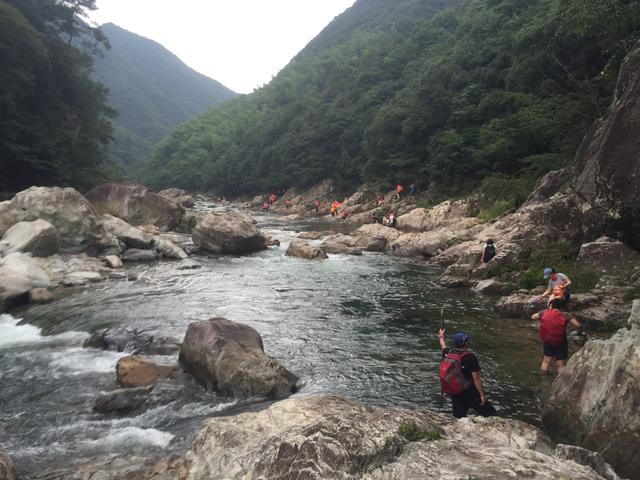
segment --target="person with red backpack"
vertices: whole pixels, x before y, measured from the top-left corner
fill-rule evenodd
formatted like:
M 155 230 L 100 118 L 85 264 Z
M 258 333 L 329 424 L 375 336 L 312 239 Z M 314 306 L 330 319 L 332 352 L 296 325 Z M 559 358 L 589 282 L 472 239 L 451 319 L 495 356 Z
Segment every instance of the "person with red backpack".
M 536 321 L 540 321 L 540 337 L 543 343 L 543 360 L 541 364 L 541 372 L 548 375 L 551 361 L 555 358 L 557 372 L 559 373 L 566 365 L 566 361 L 568 357 L 568 344 L 566 330 L 567 323 L 570 323 L 576 327 L 581 329 L 581 324 L 577 319 L 573 318 L 568 319 L 565 313 L 560 310 L 561 300 L 557 298 L 551 300 L 547 309 L 532 315 L 532 320 Z
M 445 329 L 439 329 L 439 341 L 442 352 L 442 360 L 440 366 L 440 379 L 443 392 L 451 396 L 452 402 L 453 416 L 457 418 L 467 417 L 469 408 L 473 408 L 480 416 L 493 416 L 497 414 L 496 410 L 486 397 L 481 380 L 479 362 L 475 354 L 468 350 L 469 336 L 461 331 L 453 336 L 454 348 L 448 348 L 445 339 Z

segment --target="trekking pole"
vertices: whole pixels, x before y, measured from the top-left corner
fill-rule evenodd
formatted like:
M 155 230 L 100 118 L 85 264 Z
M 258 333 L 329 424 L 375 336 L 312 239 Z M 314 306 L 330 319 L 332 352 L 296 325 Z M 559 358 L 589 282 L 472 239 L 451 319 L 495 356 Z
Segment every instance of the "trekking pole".
M 442 306 L 440 309 L 441 328 L 442 329 L 444 329 L 444 309 Z

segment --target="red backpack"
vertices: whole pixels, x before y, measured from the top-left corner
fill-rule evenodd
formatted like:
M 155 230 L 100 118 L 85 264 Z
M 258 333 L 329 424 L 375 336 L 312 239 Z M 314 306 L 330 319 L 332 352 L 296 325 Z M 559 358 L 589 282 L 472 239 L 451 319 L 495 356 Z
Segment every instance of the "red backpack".
M 440 367 L 440 378 L 442 390 L 445 393 L 449 395 L 458 395 L 468 388 L 471 384 L 471 382 L 465 378 L 462 372 L 462 358 L 471 352 L 465 351 L 461 353 L 457 353 L 450 351 L 441 362 Z
M 563 345 L 567 320 L 563 313 L 559 310 L 555 309 L 550 310 L 546 310 L 542 313 L 540 321 L 540 337 L 542 341 L 554 347 L 559 347 Z

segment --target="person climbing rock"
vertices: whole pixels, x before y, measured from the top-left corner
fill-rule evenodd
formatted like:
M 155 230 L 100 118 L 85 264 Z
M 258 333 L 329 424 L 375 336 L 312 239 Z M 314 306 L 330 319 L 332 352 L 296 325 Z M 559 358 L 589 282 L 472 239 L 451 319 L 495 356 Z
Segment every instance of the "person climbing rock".
M 566 361 L 568 357 L 568 345 L 566 329 L 567 324 L 570 323 L 580 330 L 582 326 L 578 320 L 574 318 L 570 318 L 559 309 L 562 302 L 559 298 L 555 298 L 550 300 L 547 310 L 532 315 L 532 320 L 540 322 L 540 338 L 543 343 L 543 359 L 540 368 L 543 374 L 548 374 L 551 362 L 555 359 L 556 369 L 558 373 L 566 366 Z
M 481 263 L 487 263 L 496 256 L 496 248 L 492 239 L 487 239 L 486 244 L 481 257 Z
M 454 348 L 449 348 L 446 343 L 445 336 L 445 329 L 439 329 L 439 342 L 442 352 L 442 361 L 440 365 L 440 378 L 443 392 L 451 396 L 453 416 L 457 418 L 467 417 L 469 408 L 473 408 L 480 416 L 493 416 L 497 414 L 495 407 L 487 400 L 480 375 L 481 367 L 475 354 L 468 350 L 470 338 L 465 332 L 456 333 L 453 337 Z
M 571 297 L 569 287 L 572 283 L 569 277 L 562 273 L 558 273 L 553 267 L 548 267 L 544 269 L 543 274 L 545 280 L 549 280 L 548 286 L 544 293 L 540 294 L 542 298 L 549 296 L 549 302 L 556 299 L 560 301 L 557 308 L 565 309 Z

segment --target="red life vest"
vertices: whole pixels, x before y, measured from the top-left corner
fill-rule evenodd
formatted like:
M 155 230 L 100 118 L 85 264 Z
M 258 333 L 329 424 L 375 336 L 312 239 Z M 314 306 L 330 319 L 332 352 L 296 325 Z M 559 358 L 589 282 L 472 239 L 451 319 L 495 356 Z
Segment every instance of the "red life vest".
M 445 393 L 449 395 L 457 395 L 461 393 L 471 386 L 471 382 L 464 377 L 462 370 L 462 359 L 471 352 L 465 351 L 461 353 L 456 353 L 452 351 L 449 351 L 441 362 L 440 367 L 440 378 L 442 390 Z
M 542 341 L 554 347 L 561 347 L 564 341 L 566 325 L 567 321 L 565 315 L 560 311 L 556 309 L 552 309 L 543 311 L 540 320 L 540 337 Z

